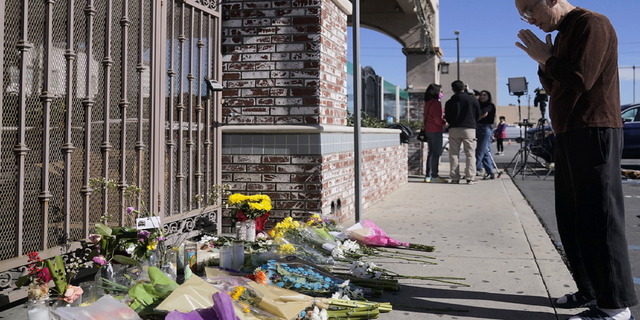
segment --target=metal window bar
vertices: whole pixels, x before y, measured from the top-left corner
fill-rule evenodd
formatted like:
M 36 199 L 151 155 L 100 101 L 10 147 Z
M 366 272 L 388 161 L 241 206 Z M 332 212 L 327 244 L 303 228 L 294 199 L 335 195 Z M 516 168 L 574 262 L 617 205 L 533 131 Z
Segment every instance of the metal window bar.
M 195 174 L 196 178 L 196 193 L 198 196 L 202 196 L 202 180 L 203 176 L 202 167 L 202 159 L 201 155 L 202 151 L 201 139 L 202 133 L 202 113 L 203 109 L 202 104 L 202 76 L 202 48 L 204 47 L 204 43 L 202 40 L 203 32 L 202 34 L 203 12 L 199 10 L 198 37 L 197 45 L 198 49 L 197 58 L 197 73 L 196 82 L 198 90 L 196 104 L 197 137 L 196 144 L 196 170 Z M 197 202 L 196 208 L 201 208 L 201 202 Z
M 178 172 L 176 176 L 177 182 L 179 186 L 177 195 L 178 201 L 177 213 L 181 211 L 183 207 L 184 181 L 186 177 L 184 174 L 183 147 L 184 135 L 184 131 L 182 127 L 184 120 L 184 109 L 185 111 L 183 88 L 184 79 L 183 75 L 184 71 L 184 66 L 183 62 L 184 56 L 184 43 L 186 39 L 184 32 L 185 4 L 181 4 L 180 9 L 180 18 L 179 16 L 180 23 L 178 40 L 180 44 L 179 49 L 178 66 L 179 64 L 179 81 L 178 96 L 179 98 L 177 107 L 178 117 L 178 150 L 177 157 L 178 161 L 177 168 Z
M 187 196 L 186 200 L 187 204 L 187 210 L 193 209 L 192 203 L 193 195 L 193 185 L 194 181 L 193 176 L 193 166 L 194 162 L 193 153 L 194 146 L 193 137 L 193 108 L 194 110 L 193 87 L 194 76 L 193 72 L 194 32 L 193 33 L 195 14 L 195 8 L 191 7 L 190 13 L 189 28 L 190 33 L 189 36 L 188 72 L 187 76 L 188 84 L 188 106 L 187 110 L 188 114 L 188 136 L 186 144 L 187 148 L 188 160 L 187 165 L 188 169 L 187 184 Z
M 129 104 L 127 88 L 128 84 L 128 29 L 130 22 L 128 15 L 128 0 L 123 0 L 122 16 L 120 21 L 122 37 L 121 54 L 121 77 L 121 99 L 119 103 L 121 111 L 121 132 L 120 143 L 121 147 L 120 160 L 120 182 L 118 186 L 120 189 L 120 225 L 124 227 L 125 219 L 125 198 L 124 194 L 125 190 L 128 186 L 126 178 L 126 139 L 127 135 L 126 128 L 126 124 L 127 108 Z
M 109 173 L 110 165 L 110 153 L 113 148 L 113 146 L 110 141 L 110 132 L 111 118 L 110 114 L 111 110 L 111 67 L 113 66 L 114 62 L 111 56 L 112 22 L 112 0 L 107 0 L 106 7 L 104 50 L 104 57 L 102 61 L 104 72 L 104 95 L 103 122 L 103 141 L 101 145 L 101 149 L 103 156 L 103 175 L 104 181 L 108 181 L 110 177 Z M 109 193 L 103 190 L 102 195 L 102 216 L 107 217 L 108 215 Z
M 141 0 L 131 7 L 129 1 L 26 0 L 9 0 L 0 2 L 0 66 L 3 95 L 0 111 L 2 130 L 0 145 L 4 160 L 9 152 L 15 155 L 10 161 L 3 161 L 1 169 L 16 172 L 6 179 L 10 185 L 0 189 L 1 195 L 14 200 L 2 209 L 7 218 L 0 226 L 0 234 L 5 238 L 0 243 L 0 277 L 10 280 L 0 283 L 2 291 L 12 284 L 12 275 L 4 271 L 25 265 L 28 251 L 41 251 L 41 258 L 49 258 L 63 250 L 75 250 L 91 231 L 101 215 L 118 211 L 121 215 L 109 223 L 123 225 L 125 212 L 123 192 L 129 181 L 136 181 L 143 190 L 158 189 L 157 193 L 148 191 L 144 198 L 150 206 L 166 208 L 163 222 L 175 224 L 177 231 L 194 232 L 196 217 L 215 212 L 219 229 L 221 217 L 218 208 L 203 207 L 190 202 L 195 194 L 206 195 L 214 184 L 220 182 L 221 132 L 217 126 L 221 117 L 220 92 L 210 92 L 203 101 L 204 88 L 202 80 L 206 77 L 221 80 L 220 11 L 191 0 L 180 1 L 172 0 L 165 8 L 159 3 Z M 96 175 L 119 182 L 120 196 L 91 191 L 90 179 Z M 139 93 L 129 92 L 128 85 L 137 75 Z M 158 205 L 150 200 L 163 191 L 170 204 L 160 194 Z M 128 36 L 136 36 L 137 31 L 138 43 L 129 43 Z M 148 77 L 152 80 L 151 92 L 146 93 Z M 130 108 L 137 116 L 126 118 Z M 141 152 L 142 145 L 155 151 Z M 167 111 L 158 117 L 153 110 Z M 162 157 L 171 162 L 165 169 Z M 129 62 L 137 58 L 138 65 L 131 66 Z M 168 84 L 162 83 L 167 71 Z M 176 147 L 176 130 L 180 136 Z M 150 68 L 144 59 L 151 59 Z M 160 161 L 162 169 L 154 167 Z M 128 104 L 138 98 L 137 104 Z
M 143 168 L 143 151 L 146 147 L 143 140 L 143 124 L 144 94 L 143 96 L 144 84 L 144 40 L 144 0 L 140 0 L 139 3 L 139 52 L 138 63 L 136 67 L 139 77 L 138 100 L 138 139 L 135 145 L 135 148 L 137 156 L 137 186 L 142 188 Z M 137 207 L 141 209 L 141 204 L 142 196 L 137 196 Z

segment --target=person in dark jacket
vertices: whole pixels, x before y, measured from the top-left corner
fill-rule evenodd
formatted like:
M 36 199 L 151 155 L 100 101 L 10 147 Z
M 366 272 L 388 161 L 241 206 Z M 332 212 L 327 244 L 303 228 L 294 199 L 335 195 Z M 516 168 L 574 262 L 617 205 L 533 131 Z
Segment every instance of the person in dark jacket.
M 476 158 L 476 166 L 478 171 L 484 169 L 485 178 L 495 179 L 495 175 L 493 171 L 494 164 L 491 155 L 491 151 L 492 127 L 495 121 L 496 108 L 492 101 L 490 92 L 486 90 L 479 91 L 479 99 L 481 111 L 481 115 L 477 124 L 476 135 L 477 139 Z
M 446 183 L 449 181 L 440 177 L 438 168 L 439 162 L 443 147 L 443 133 L 446 122 L 443 118 L 443 109 L 440 101 L 443 97 L 443 93 L 440 85 L 430 84 L 425 92 L 424 121 L 424 128 L 427 137 L 428 153 L 426 164 L 426 171 L 425 182 Z
M 476 142 L 476 125 L 480 115 L 480 106 L 478 100 L 472 96 L 464 92 L 464 82 L 457 80 L 452 83 L 452 87 L 454 94 L 445 104 L 445 113 L 444 118 L 449 124 L 449 147 L 450 173 L 451 183 L 459 183 L 460 179 L 459 156 L 461 145 L 464 145 L 464 150 L 466 157 L 465 177 L 468 184 L 474 184 L 478 182 L 475 178 L 476 172 L 476 160 L 475 156 Z
M 578 291 L 553 300 L 556 307 L 564 308 L 593 307 L 569 319 L 596 319 L 628 320 L 634 319 L 629 308 L 638 304 L 629 258 L 625 229 L 624 199 L 620 171 L 622 144 L 622 128 L 618 66 L 618 44 L 616 32 L 608 18 L 601 14 L 573 6 L 566 0 L 515 0 L 516 7 L 524 20 L 548 33 L 558 30 L 554 43 L 549 33 L 543 42 L 529 30 L 520 30 L 516 44 L 539 64 L 538 74 L 542 85 L 550 96 L 549 111 L 555 135 L 555 207 L 559 233 Z

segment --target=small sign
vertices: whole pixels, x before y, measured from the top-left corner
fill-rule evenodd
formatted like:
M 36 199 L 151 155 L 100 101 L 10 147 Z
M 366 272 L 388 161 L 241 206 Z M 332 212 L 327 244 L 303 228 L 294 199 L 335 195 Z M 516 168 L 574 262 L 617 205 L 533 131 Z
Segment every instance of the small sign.
M 150 229 L 157 228 L 161 228 L 161 226 L 160 217 L 156 216 L 152 216 L 154 217 L 142 218 L 137 218 L 136 221 L 136 226 L 138 230 Z

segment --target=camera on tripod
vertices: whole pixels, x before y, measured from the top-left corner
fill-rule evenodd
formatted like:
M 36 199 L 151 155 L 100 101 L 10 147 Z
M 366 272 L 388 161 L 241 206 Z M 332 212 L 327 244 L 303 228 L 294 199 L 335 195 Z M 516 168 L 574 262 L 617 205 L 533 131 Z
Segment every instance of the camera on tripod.
M 541 88 L 538 88 L 534 90 L 536 96 L 534 99 L 534 106 L 537 107 L 539 106 L 541 111 L 542 117 L 543 118 L 545 118 L 546 109 L 547 103 L 549 96 L 545 90 Z

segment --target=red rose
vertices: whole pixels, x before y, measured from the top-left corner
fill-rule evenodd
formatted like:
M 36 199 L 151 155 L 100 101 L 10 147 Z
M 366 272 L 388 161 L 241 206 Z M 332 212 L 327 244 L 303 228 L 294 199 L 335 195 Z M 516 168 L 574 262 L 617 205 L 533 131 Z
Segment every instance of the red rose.
M 44 282 L 45 283 L 47 283 L 52 280 L 52 278 L 50 274 L 49 269 L 45 267 L 46 268 L 42 268 L 37 274 L 37 278 Z

